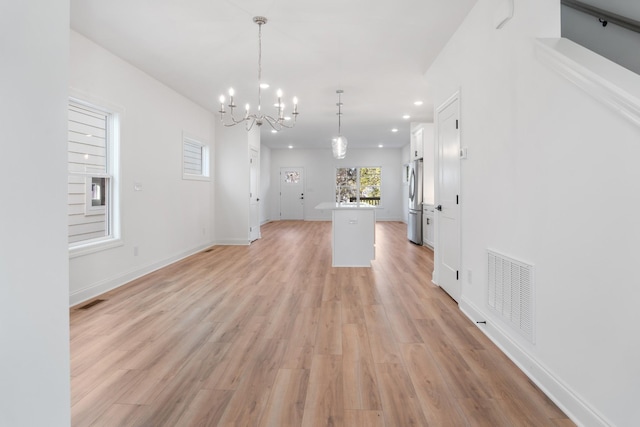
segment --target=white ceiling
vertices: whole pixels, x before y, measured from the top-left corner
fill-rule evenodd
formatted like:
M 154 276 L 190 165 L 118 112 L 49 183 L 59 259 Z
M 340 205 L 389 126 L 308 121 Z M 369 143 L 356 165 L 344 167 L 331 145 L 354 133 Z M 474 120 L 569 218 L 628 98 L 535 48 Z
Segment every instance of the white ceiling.
M 424 73 L 477 0 L 322 0 L 318 1 L 284 0 L 71 0 L 71 27 L 210 111 L 218 111 L 218 97 L 231 86 L 236 90 L 236 104 L 257 106 L 258 27 L 251 19 L 259 14 L 270 20 L 263 27 L 263 80 L 272 86 L 263 93 L 262 109 L 266 112 L 274 111 L 275 89 L 282 88 L 288 109 L 294 94 L 299 98 L 299 114 L 296 128 L 272 134 L 267 124 L 261 127 L 262 142 L 273 148 L 297 147 L 312 148 L 329 147 L 331 136 L 337 133 L 337 89 L 343 89 L 342 134 L 348 138 L 350 147 L 401 147 L 409 142 L 409 121 L 432 121 L 433 109 L 428 101 L 429 88 L 423 78 Z M 423 107 L 413 106 L 415 100 L 425 100 Z M 404 113 L 412 116 L 408 121 L 401 119 Z M 389 131 L 395 127 L 400 130 L 396 134 Z

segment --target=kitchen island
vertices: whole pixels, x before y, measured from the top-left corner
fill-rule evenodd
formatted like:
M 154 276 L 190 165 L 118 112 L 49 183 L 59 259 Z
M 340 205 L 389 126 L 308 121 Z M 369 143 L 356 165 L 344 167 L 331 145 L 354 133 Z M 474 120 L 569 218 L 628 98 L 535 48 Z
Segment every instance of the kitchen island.
M 317 205 L 315 209 L 332 211 L 332 267 L 371 267 L 371 260 L 375 259 L 375 206 L 359 203 L 337 203 L 328 202 Z

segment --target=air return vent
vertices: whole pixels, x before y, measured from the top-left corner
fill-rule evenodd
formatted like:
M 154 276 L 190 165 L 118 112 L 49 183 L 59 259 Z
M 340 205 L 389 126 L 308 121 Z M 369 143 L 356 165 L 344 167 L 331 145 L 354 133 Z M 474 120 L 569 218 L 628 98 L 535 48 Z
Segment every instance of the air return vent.
M 510 258 L 501 254 L 488 250 L 488 304 L 491 310 L 498 314 L 503 320 L 514 328 L 531 342 L 534 343 L 534 295 L 533 266 Z
M 103 299 L 96 299 L 92 301 L 78 308 L 78 309 L 82 310 L 86 310 L 91 308 L 105 301 L 107 301 Z

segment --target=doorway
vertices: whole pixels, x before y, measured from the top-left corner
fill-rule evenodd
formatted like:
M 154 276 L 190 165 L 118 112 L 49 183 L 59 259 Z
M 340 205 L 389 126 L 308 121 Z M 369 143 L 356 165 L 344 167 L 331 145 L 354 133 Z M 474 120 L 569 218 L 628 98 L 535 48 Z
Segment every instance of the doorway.
M 460 106 L 459 93 L 456 93 L 436 110 L 436 137 L 438 166 L 437 171 L 438 182 L 436 198 L 437 208 L 437 240 L 435 256 L 435 262 L 437 273 L 433 272 L 438 285 L 446 291 L 455 301 L 459 301 L 461 294 L 461 283 L 460 262 L 461 256 L 460 213 Z
M 286 168 L 280 168 L 280 220 L 304 220 L 304 170 L 300 167 L 288 167 Z

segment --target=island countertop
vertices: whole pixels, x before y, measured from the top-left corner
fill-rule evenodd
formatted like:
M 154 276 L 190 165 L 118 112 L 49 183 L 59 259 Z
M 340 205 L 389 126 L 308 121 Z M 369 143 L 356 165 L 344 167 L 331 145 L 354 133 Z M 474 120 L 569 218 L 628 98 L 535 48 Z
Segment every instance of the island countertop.
M 314 207 L 315 209 L 322 210 L 342 210 L 365 209 L 375 209 L 378 207 L 367 204 L 361 203 L 360 204 L 356 203 L 345 203 L 327 202 L 323 202 Z

